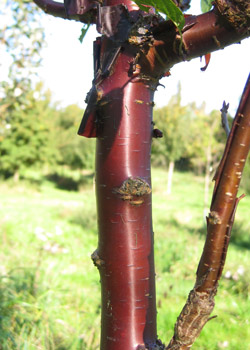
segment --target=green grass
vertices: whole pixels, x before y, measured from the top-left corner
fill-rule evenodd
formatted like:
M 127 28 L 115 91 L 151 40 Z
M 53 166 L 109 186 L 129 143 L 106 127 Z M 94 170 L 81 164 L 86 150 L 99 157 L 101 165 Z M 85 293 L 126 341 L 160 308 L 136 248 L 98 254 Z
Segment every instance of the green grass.
M 0 185 L 0 194 L 0 350 L 93 350 L 99 347 L 100 301 L 100 289 L 98 272 L 91 262 L 90 255 L 97 247 L 97 236 L 94 191 L 90 185 L 80 192 L 58 190 L 47 183 L 34 189 L 21 184 L 17 186 Z M 196 267 L 203 248 L 205 236 L 205 227 L 203 213 L 203 179 L 186 173 L 175 173 L 172 194 L 167 197 L 166 190 L 167 172 L 157 169 L 153 169 L 153 214 L 155 238 L 155 248 L 158 318 L 158 335 L 166 344 L 171 338 L 175 321 L 194 282 Z M 247 330 L 249 326 L 249 282 L 250 278 L 249 255 L 250 244 L 249 236 L 250 226 L 249 217 L 250 199 L 246 198 L 240 202 L 237 214 L 235 229 L 232 234 L 232 239 L 224 272 L 216 300 L 216 306 L 213 314 L 218 316 L 207 324 L 192 349 L 197 350 L 238 350 L 247 349 L 250 342 L 250 338 Z

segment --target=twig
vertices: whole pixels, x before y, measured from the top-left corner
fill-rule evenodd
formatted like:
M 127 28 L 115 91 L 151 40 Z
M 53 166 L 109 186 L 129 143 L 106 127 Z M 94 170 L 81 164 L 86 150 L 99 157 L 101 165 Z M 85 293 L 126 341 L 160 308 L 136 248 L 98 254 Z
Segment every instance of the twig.
M 227 105 L 225 101 L 223 101 L 223 105 L 220 111 L 221 111 L 221 118 L 222 126 L 224 129 L 228 138 L 230 131 L 230 130 L 228 122 L 227 114 L 229 106 L 229 102 Z

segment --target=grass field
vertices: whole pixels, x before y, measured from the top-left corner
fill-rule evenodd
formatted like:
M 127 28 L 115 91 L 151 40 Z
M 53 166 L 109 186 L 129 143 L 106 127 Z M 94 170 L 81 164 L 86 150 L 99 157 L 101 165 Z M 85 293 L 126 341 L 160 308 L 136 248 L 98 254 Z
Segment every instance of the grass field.
M 23 185 L 13 186 L 2 183 L 0 190 L 0 350 L 91 350 L 98 349 L 99 341 L 100 306 L 100 289 L 98 272 L 91 262 L 90 256 L 97 246 L 97 237 L 94 190 L 90 184 L 80 192 L 58 190 L 49 183 L 45 183 L 38 188 Z M 158 335 L 166 344 L 171 338 L 175 321 L 194 283 L 196 267 L 204 244 L 205 232 L 203 213 L 203 179 L 186 173 L 175 173 L 172 195 L 166 196 L 166 171 L 153 169 L 153 218 L 154 222 L 158 320 Z M 216 300 L 216 305 L 213 315 L 219 315 L 206 325 L 200 337 L 192 348 L 194 350 L 247 350 L 250 343 L 249 326 L 250 302 L 249 298 L 250 264 L 249 254 L 250 244 L 250 200 L 247 196 L 239 205 L 231 243 L 224 272 Z

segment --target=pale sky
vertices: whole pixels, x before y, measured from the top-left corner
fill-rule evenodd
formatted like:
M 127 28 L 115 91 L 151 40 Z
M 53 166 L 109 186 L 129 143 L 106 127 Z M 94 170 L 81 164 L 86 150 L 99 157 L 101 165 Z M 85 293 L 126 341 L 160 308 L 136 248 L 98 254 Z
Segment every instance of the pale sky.
M 185 104 L 194 101 L 199 105 L 206 100 L 207 111 L 221 108 L 223 100 L 230 103 L 230 107 L 229 111 L 233 116 L 237 108 L 239 99 L 249 73 L 250 51 L 250 39 L 244 39 L 241 44 L 235 44 L 223 50 L 212 53 L 210 64 L 205 72 L 200 71 L 200 67 L 204 66 L 204 61 L 200 63 L 200 59 L 195 59 L 190 62 L 180 63 L 171 69 L 171 76 L 167 78 L 163 78 L 161 82 L 166 88 L 159 87 L 155 95 L 156 108 L 167 104 L 170 97 L 176 93 L 178 81 L 181 81 L 182 93 L 182 102 Z M 42 52 L 43 60 L 42 66 L 39 72 L 39 77 L 45 84 L 45 88 L 49 88 L 52 92 L 52 97 L 54 101 L 60 101 L 61 106 L 66 106 L 73 103 L 77 103 L 80 107 L 85 108 L 84 100 L 87 93 L 91 86 L 91 82 L 93 78 L 93 63 L 92 44 L 98 34 L 93 25 L 89 30 L 82 44 L 78 40 L 81 30 L 82 24 L 78 22 L 72 21 L 64 20 L 47 15 L 45 18 L 46 37 L 48 45 Z M 200 13 L 199 8 L 193 8 L 189 13 L 196 14 Z M 196 4 L 200 2 L 192 0 Z

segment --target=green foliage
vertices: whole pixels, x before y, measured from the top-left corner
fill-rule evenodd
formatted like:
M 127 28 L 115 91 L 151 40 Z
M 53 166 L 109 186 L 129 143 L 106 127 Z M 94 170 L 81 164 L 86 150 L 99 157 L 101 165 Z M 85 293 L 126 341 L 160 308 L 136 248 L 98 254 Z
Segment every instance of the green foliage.
M 181 10 L 178 8 L 172 0 L 136 0 L 135 2 L 142 10 L 148 12 L 152 6 L 155 10 L 162 13 L 166 15 L 168 19 L 169 19 L 175 24 L 179 31 L 181 31 L 185 23 L 185 20 Z
M 187 154 L 191 164 L 196 173 L 200 174 L 204 172 L 207 162 L 209 162 L 211 167 L 210 171 L 215 171 L 223 154 L 224 149 L 226 142 L 226 135 L 221 125 L 221 116 L 219 111 L 214 111 L 209 114 L 206 114 L 203 108 L 198 108 L 193 104 L 191 108 L 192 112 L 192 118 L 190 121 L 190 133 L 192 136 L 188 145 L 187 150 Z
M 2 115 L 0 134 L 0 176 L 7 177 L 15 175 L 27 179 L 34 183 L 41 183 L 42 178 L 37 176 L 37 171 L 41 174 L 41 170 L 45 169 L 49 179 L 56 182 L 60 188 L 76 189 L 91 181 L 89 174 L 83 172 L 85 168 L 93 172 L 95 149 L 95 140 L 81 137 L 76 134 L 83 112 L 77 105 L 71 105 L 62 110 L 51 105 L 51 100 L 49 92 L 43 93 L 41 84 L 35 90 L 23 93 L 19 96 L 15 96 L 15 91 L 10 90 L 6 97 L 1 101 L 0 108 L 2 107 L 4 111 Z M 31 169 L 37 170 L 36 173 Z
M 0 101 L 0 137 L 1 141 L 0 148 L 0 163 L 1 175 L 7 177 L 14 174 L 18 177 L 19 171 L 28 166 L 34 166 L 42 163 L 47 156 L 49 150 L 46 145 L 47 139 L 46 133 L 49 127 L 46 125 L 47 101 L 41 101 L 37 104 L 34 95 L 38 93 L 37 89 L 32 89 L 31 81 L 37 68 L 41 62 L 40 53 L 41 48 L 44 43 L 44 31 L 41 25 L 40 15 L 32 1 L 11 0 L 6 0 L 2 5 L 0 15 L 0 44 L 7 52 L 9 56 L 9 68 L 8 80 L 0 82 L 0 92 L 2 97 Z
M 245 166 L 242 180 L 241 184 L 241 188 L 246 194 L 250 194 L 250 157 L 248 156 Z
M 55 120 L 55 126 L 54 137 L 56 141 L 56 146 L 59 150 L 60 156 L 59 164 L 68 166 L 72 169 L 93 169 L 94 165 L 95 145 L 95 139 L 88 139 L 77 135 L 77 132 L 83 113 L 82 109 L 76 105 L 70 105 L 64 109 L 58 110 L 56 115 L 54 116 Z
M 207 12 L 211 9 L 212 5 L 212 0 L 201 0 L 200 5 L 201 5 L 201 9 L 203 13 Z
M 0 126 L 1 126 L 0 133 L 1 142 L 0 145 L 0 164 L 1 174 L 5 177 L 16 175 L 28 167 L 37 167 L 51 162 L 55 157 L 56 150 L 51 147 L 50 138 L 50 123 L 53 113 L 49 105 L 50 97 L 47 93 L 40 101 L 35 98 L 37 94 L 40 94 L 41 86 L 38 86 L 34 91 L 22 91 L 20 88 L 20 96 L 16 89 L 10 88 L 6 90 L 6 95 L 0 103 L 4 111 L 1 117 Z
M 185 170 L 191 170 L 200 175 L 205 172 L 209 156 L 210 166 L 215 170 L 222 155 L 225 146 L 226 140 L 225 132 L 221 126 L 221 117 L 219 112 L 214 111 L 209 114 L 204 111 L 204 106 L 198 107 L 193 102 L 183 107 L 181 103 L 181 91 L 180 85 L 177 94 L 173 96 L 167 106 L 154 110 L 154 115 L 155 127 L 163 131 L 163 138 L 154 140 L 152 146 L 152 161 L 154 165 L 161 165 L 165 166 L 171 161 L 177 162 L 181 160 L 180 167 L 185 162 Z
M 158 109 L 154 111 L 154 120 L 156 127 L 160 129 L 163 133 L 163 138 L 159 139 L 153 141 L 152 150 L 153 159 L 153 163 L 157 165 L 167 165 L 171 161 L 176 161 L 185 156 L 188 140 L 189 142 L 189 122 L 190 124 L 189 113 L 187 107 L 181 105 L 181 89 L 179 84 L 178 91 L 176 95 L 172 97 L 168 105 L 162 108 Z

